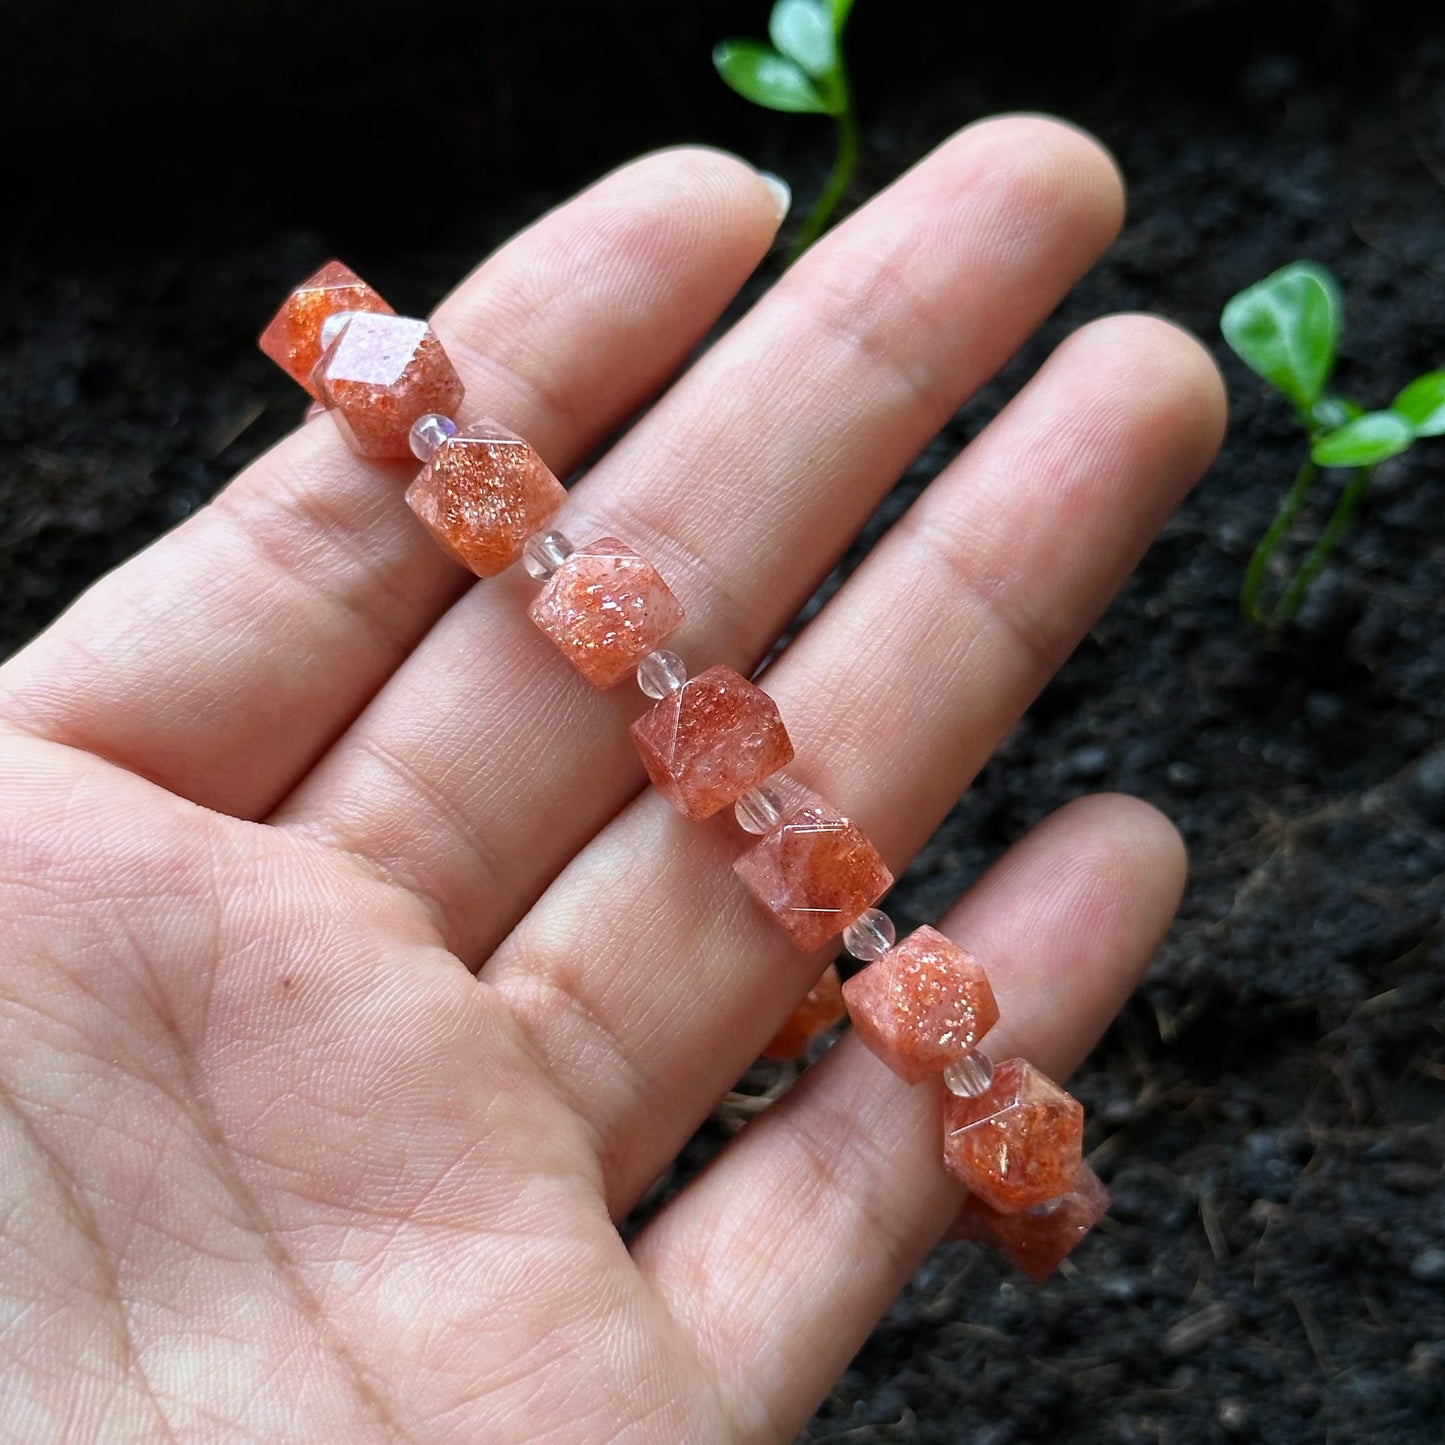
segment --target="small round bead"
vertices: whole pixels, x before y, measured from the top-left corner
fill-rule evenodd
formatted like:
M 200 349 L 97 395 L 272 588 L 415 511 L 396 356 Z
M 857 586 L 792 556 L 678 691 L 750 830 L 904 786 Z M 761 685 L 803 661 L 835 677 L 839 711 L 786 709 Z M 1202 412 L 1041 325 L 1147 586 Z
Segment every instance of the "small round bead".
M 687 681 L 688 673 L 683 660 L 674 653 L 664 650 L 654 650 L 643 658 L 637 667 L 637 681 L 642 692 L 651 699 L 660 700 L 679 690 Z
M 861 961 L 872 962 L 880 958 L 892 948 L 896 941 L 896 931 L 894 923 L 886 913 L 876 908 L 869 908 L 843 931 L 843 942 L 848 952 Z
M 993 1083 L 994 1067 L 990 1056 L 975 1048 L 962 1058 L 954 1061 L 945 1068 L 943 1075 L 944 1083 L 950 1092 L 960 1097 L 975 1098 L 982 1096 Z
M 457 432 L 457 423 L 451 418 L 439 413 L 427 413 L 414 420 L 409 431 L 409 445 L 414 456 L 423 463 L 429 462 L 442 445 Z
M 534 534 L 526 540 L 523 553 L 523 565 L 528 574 L 537 581 L 549 580 L 575 550 L 570 540 L 559 531 L 546 530 Z
M 357 313 L 353 311 L 348 310 L 334 313 L 326 317 L 322 324 L 319 336 L 322 352 L 328 349 L 334 340 Z
M 747 790 L 738 800 L 734 807 L 735 816 L 739 825 L 748 833 L 759 836 L 768 834 L 782 821 L 783 809 L 781 797 L 775 788 L 766 784 Z

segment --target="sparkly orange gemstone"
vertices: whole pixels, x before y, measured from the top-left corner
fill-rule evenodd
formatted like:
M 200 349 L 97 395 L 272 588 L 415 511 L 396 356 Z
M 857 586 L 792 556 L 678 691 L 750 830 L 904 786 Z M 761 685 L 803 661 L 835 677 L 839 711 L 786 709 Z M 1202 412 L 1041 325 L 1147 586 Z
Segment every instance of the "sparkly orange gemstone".
M 685 621 L 684 609 L 652 564 L 616 538 L 604 538 L 571 554 L 554 573 L 530 607 L 530 617 L 587 680 L 599 688 L 609 688 L 629 677 L 646 654 L 658 648 Z
M 311 376 L 322 352 L 321 331 L 327 317 L 347 311 L 394 314 L 393 308 L 352 270 L 339 261 L 333 259 L 292 291 L 258 340 L 260 349 L 314 396 L 318 395 Z
M 764 1050 L 764 1056 L 777 1060 L 792 1060 L 805 1056 L 809 1044 L 813 1039 L 838 1023 L 844 1016 L 842 985 L 836 967 L 830 964 L 822 976 L 797 1007 Z
M 1082 1165 L 1083 1108 L 1072 1096 L 1022 1058 L 1012 1058 L 998 1065 L 988 1091 L 978 1097 L 961 1097 L 949 1092 L 944 1096 L 944 1160 L 946 1168 L 974 1194 L 1001 1213 L 1015 1213 L 1060 1197 L 1072 1188 Z
M 971 1194 L 967 1197 L 947 1238 L 986 1242 L 998 1250 L 1007 1260 L 1037 1282 L 1043 1282 L 1076 1247 L 1106 1212 L 1110 1203 L 1110 1193 L 1092 1170 L 1083 1164 L 1072 1190 L 1057 1200 L 1016 1213 L 1002 1214 Z
M 715 666 L 687 681 L 680 689 L 659 701 L 631 725 L 632 737 L 652 782 L 671 803 L 692 820 L 701 820 L 713 815 L 793 760 L 793 749 L 775 703 L 765 692 L 727 666 Z
M 844 995 L 855 1033 L 898 1075 L 913 1084 L 942 1072 L 951 1063 L 969 1053 L 998 1020 L 999 1012 L 986 974 L 974 956 L 931 927 L 921 927 L 845 984 Z
M 408 489 L 405 500 L 445 551 L 482 578 L 497 575 L 521 557 L 526 540 L 556 514 L 567 497 L 564 489 L 530 444 L 490 419 L 462 429 L 445 441 Z
M 814 950 L 836 936 L 884 894 L 895 880 L 869 839 L 858 826 L 816 796 L 761 839 L 735 862 L 734 869 L 746 886 L 804 951 Z
M 411 423 L 431 410 L 450 415 L 462 401 L 462 382 L 431 326 L 410 316 L 377 316 L 362 311 L 347 321 L 315 366 L 316 393 L 326 404 L 351 449 L 365 457 L 411 457 Z

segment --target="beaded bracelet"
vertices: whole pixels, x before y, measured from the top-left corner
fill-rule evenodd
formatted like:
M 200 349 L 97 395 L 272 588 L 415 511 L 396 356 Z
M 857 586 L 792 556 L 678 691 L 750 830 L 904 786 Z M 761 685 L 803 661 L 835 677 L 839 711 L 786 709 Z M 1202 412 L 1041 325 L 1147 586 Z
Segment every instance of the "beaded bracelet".
M 875 906 L 895 880 L 859 825 L 784 773 L 795 752 L 773 699 L 726 665 L 690 677 L 682 659 L 662 646 L 684 622 L 684 609 L 653 564 L 618 539 L 605 537 L 578 548 L 550 525 L 567 493 L 529 443 L 490 419 L 460 428 L 452 416 L 464 397 L 461 380 L 427 321 L 402 317 L 350 269 L 333 260 L 294 290 L 260 338 L 260 347 L 332 414 L 347 443 L 362 456 L 421 461 L 405 501 L 445 551 L 480 577 L 493 577 L 520 560 L 542 588 L 529 609 L 532 620 L 590 684 L 605 690 L 633 676 L 653 705 L 630 728 L 651 783 L 686 817 L 701 821 L 731 807 L 740 826 L 758 839 L 733 864 L 738 878 L 802 950 L 810 953 L 837 938 L 865 967 L 845 984 L 831 964 L 765 1051 L 770 1057 L 795 1058 L 847 1013 L 859 1038 L 903 1080 L 942 1089 L 943 1166 L 970 1191 L 950 1235 L 987 1242 L 1037 1281 L 1047 1277 L 1108 1209 L 1109 1193 L 1082 1159 L 1083 1107 L 1022 1057 L 995 1064 L 978 1046 L 1000 1015 L 986 974 L 976 957 L 932 928 L 921 927 L 898 944 L 892 920 Z

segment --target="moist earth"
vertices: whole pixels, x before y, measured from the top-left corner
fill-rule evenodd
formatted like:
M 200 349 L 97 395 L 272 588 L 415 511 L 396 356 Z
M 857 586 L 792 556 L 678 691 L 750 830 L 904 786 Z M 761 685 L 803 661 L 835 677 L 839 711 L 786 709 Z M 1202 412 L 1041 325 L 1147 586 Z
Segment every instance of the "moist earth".
M 1149 308 L 1197 330 L 1221 357 L 1235 410 L 1224 456 L 909 872 L 891 904 L 902 928 L 932 919 L 1024 830 L 1068 799 L 1100 787 L 1137 792 L 1179 822 L 1194 863 L 1180 917 L 1148 979 L 1077 1078 L 1094 1163 L 1115 1191 L 1112 1217 L 1048 1286 L 1032 1288 L 965 1244 L 940 1248 L 879 1326 L 804 1434 L 806 1440 L 942 1442 L 1439 1441 L 1445 1412 L 1445 1261 L 1441 905 L 1445 898 L 1443 438 L 1381 468 L 1367 508 L 1291 631 L 1261 636 L 1238 613 L 1240 573 L 1301 456 L 1285 406 L 1222 351 L 1215 323 L 1227 296 L 1289 260 L 1306 256 L 1335 268 L 1348 300 L 1339 385 L 1372 406 L 1445 356 L 1445 27 L 1436 4 L 1100 3 L 1066 13 L 859 0 L 852 43 L 870 150 L 854 199 L 861 200 L 959 123 L 1002 107 L 1058 110 L 1098 133 L 1115 151 L 1132 185 L 1131 218 L 1121 242 L 1034 340 L 916 462 L 812 607 L 1073 326 L 1107 310 Z M 11 222 L 0 324 L 0 647 L 18 646 L 93 578 L 205 502 L 228 475 L 295 422 L 299 394 L 252 349 L 254 336 L 287 286 L 339 252 L 404 310 L 422 310 L 490 245 L 601 169 L 644 147 L 685 139 L 727 144 L 814 193 L 828 161 L 824 122 L 754 112 L 712 80 L 706 54 L 713 39 L 765 26 L 764 4 L 502 3 L 469 9 L 441 0 L 422 16 L 389 2 L 338 25 L 329 7 L 139 7 L 68 26 L 52 6 L 20 4 L 2 73 Z M 657 1198 L 692 1173 L 723 1141 L 736 1107 L 701 1131 Z M 1292 549 L 1319 530 L 1312 513 Z

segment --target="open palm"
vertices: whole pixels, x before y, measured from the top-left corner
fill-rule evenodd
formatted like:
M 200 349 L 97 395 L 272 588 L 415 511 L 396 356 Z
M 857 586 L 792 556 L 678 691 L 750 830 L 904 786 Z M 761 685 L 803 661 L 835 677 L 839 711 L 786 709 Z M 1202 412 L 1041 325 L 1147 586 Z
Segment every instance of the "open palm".
M 615 1227 L 814 981 L 824 959 L 800 956 L 744 895 L 727 864 L 746 840 L 734 829 L 683 823 L 643 783 L 625 728 L 638 696 L 588 689 L 525 618 L 525 576 L 468 587 L 402 506 L 403 469 L 358 460 L 320 417 L 259 460 L 203 512 L 98 586 L 0 675 L 0 1087 L 0 1302 L 5 1438 L 20 1440 L 782 1441 L 796 1431 L 959 1204 L 938 1160 L 937 1109 L 848 1038 L 626 1246 Z M 653 559 L 690 610 L 676 645 L 694 662 L 755 666 L 909 460 L 1041 320 L 1114 235 L 1122 204 L 1113 165 L 1088 138 L 1050 121 L 1015 117 L 965 130 L 838 230 L 683 375 L 574 490 L 562 523 L 573 536 L 620 535 Z M 1086 327 L 937 481 L 767 676 L 798 749 L 797 774 L 857 816 L 895 869 L 904 865 L 1101 608 L 1217 444 L 1223 402 L 1208 357 L 1169 325 L 1133 316 Z M 667 383 L 771 244 L 777 220 L 769 188 L 736 159 L 692 149 L 639 160 L 550 215 L 490 259 L 439 309 L 434 322 L 469 387 L 463 416 L 497 415 L 564 473 Z M 1107 797 L 1073 804 L 1024 841 L 942 922 L 988 962 L 1004 1015 L 1000 1047 L 1066 1073 L 1109 1019 L 1168 923 L 1183 872 L 1176 835 L 1142 804 Z

